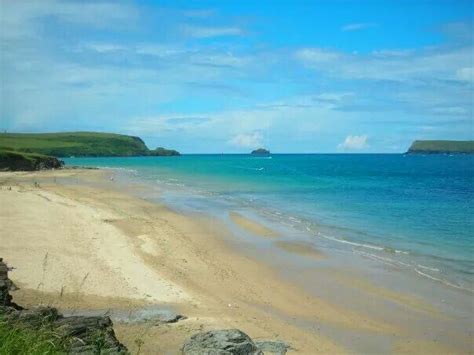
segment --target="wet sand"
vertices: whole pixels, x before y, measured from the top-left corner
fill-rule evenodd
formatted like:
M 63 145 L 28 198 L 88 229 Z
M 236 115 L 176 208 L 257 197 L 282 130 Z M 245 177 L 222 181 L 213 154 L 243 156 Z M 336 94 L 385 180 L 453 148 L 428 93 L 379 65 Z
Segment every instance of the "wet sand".
M 231 247 L 225 240 L 232 237 L 232 232 L 215 219 L 182 215 L 160 204 L 152 203 L 126 192 L 109 179 L 109 171 L 80 169 L 29 173 L 0 173 L 0 256 L 16 268 L 10 276 L 22 289 L 14 293 L 14 300 L 25 305 L 50 304 L 66 309 L 138 308 L 155 304 L 169 307 L 187 316 L 186 320 L 163 326 L 114 324 L 119 338 L 135 353 L 137 339 L 143 340 L 142 353 L 176 353 L 185 340 L 197 331 L 233 327 L 239 328 L 255 339 L 282 339 L 294 347 L 289 353 L 316 354 L 366 352 L 372 350 L 380 352 L 422 353 L 429 348 L 430 353 L 465 352 L 466 348 L 426 339 L 410 334 L 409 329 L 358 307 L 352 307 L 351 302 L 333 302 L 330 297 L 319 297 L 281 276 L 276 268 L 262 259 L 253 257 Z M 361 282 L 350 282 L 340 276 L 338 287 L 360 297 L 374 297 L 393 303 L 389 296 L 375 286 L 371 288 Z M 229 215 L 236 225 L 255 235 L 276 238 L 277 233 L 236 213 Z M 319 251 L 306 245 L 278 240 L 275 245 L 286 252 L 322 259 Z M 398 306 L 426 310 L 428 306 L 407 302 L 407 296 L 397 296 Z M 362 337 L 364 347 L 352 348 L 346 334 Z M 304 280 L 317 286 L 318 282 L 313 273 Z
M 324 254 L 315 248 L 310 244 L 305 242 L 299 241 L 278 241 L 274 243 L 278 247 L 290 253 L 293 253 L 302 256 L 317 259 L 321 259 L 325 258 Z
M 239 227 L 248 232 L 254 235 L 273 238 L 278 237 L 278 233 L 275 231 L 251 219 L 245 217 L 239 213 L 235 212 L 230 212 L 229 215 L 230 219 Z

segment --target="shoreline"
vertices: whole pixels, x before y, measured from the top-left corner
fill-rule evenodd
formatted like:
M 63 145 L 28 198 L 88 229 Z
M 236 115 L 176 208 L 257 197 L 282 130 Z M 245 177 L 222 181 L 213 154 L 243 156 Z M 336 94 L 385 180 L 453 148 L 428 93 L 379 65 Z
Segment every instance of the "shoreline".
M 162 351 L 172 351 L 195 331 L 235 326 L 256 338 L 278 338 L 287 342 L 299 353 L 384 352 L 403 351 L 416 353 L 428 349 L 433 352 L 459 351 L 456 334 L 445 339 L 424 339 L 408 332 L 397 322 L 384 314 L 383 304 L 390 303 L 390 312 L 405 309 L 417 309 L 425 325 L 434 319 L 445 325 L 437 313 L 407 296 L 395 294 L 352 276 L 350 272 L 339 275 L 331 269 L 305 270 L 308 274 L 293 282 L 282 276 L 265 257 L 258 258 L 233 247 L 227 241 L 234 234 L 226 225 L 212 218 L 189 216 L 178 213 L 161 204 L 153 204 L 118 188 L 110 181 L 110 172 L 105 170 L 70 169 L 30 173 L 0 173 L 2 203 L 1 217 L 0 254 L 9 264 L 22 268 L 11 273 L 11 277 L 22 289 L 12 295 L 33 304 L 48 296 L 47 301 L 64 308 L 100 308 L 104 305 L 123 307 L 130 301 L 135 308 L 153 304 L 168 305 L 189 318 L 174 325 L 152 327 L 118 324 L 118 336 L 133 352 L 134 346 L 129 333 L 146 333 L 144 352 L 156 348 L 158 341 Z M 306 291 L 301 285 L 309 281 L 328 289 L 349 291 L 349 299 L 332 301 Z M 264 234 L 263 239 L 278 239 L 278 234 L 265 238 L 269 230 L 255 222 L 237 214 L 236 224 L 253 234 Z M 320 260 L 321 252 L 287 241 L 279 240 L 280 248 L 296 255 L 310 253 L 316 263 Z M 374 298 L 378 309 L 369 311 L 361 300 L 367 294 Z M 349 349 L 352 339 L 363 336 L 356 346 Z M 40 186 L 35 188 L 32 181 L 39 181 Z M 144 191 L 147 187 L 133 186 Z

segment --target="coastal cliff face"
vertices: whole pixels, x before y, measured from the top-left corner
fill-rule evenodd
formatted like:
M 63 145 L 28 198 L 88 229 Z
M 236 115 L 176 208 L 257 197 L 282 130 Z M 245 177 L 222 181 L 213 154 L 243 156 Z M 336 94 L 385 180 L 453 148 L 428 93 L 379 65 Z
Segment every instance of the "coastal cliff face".
M 64 162 L 54 157 L 37 154 L 32 154 L 10 151 L 0 151 L 0 170 L 15 171 L 31 171 L 49 169 L 56 169 L 61 168 L 64 164 Z
M 437 140 L 417 140 L 412 143 L 406 154 L 474 154 L 474 141 L 459 141 Z

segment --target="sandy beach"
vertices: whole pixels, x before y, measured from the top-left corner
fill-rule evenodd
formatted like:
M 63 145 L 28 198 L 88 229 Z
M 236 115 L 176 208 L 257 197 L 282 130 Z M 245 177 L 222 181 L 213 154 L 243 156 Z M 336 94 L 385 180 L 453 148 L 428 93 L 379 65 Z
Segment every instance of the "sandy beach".
M 469 352 L 469 342 L 455 334 L 445 340 L 411 332 L 410 325 L 403 327 L 403 321 L 384 313 L 380 304 L 389 304 L 395 314 L 400 308 L 424 324 L 434 320 L 443 326 L 452 321 L 429 304 L 408 295 L 387 290 L 346 273 L 315 271 L 307 278 L 316 287 L 324 287 L 328 280 L 334 280 L 338 287 L 354 297 L 357 306 L 323 297 L 318 297 L 280 275 L 273 265 L 232 247 L 226 241 L 233 233 L 222 223 L 206 216 L 187 216 L 173 211 L 166 206 L 149 202 L 117 186 L 110 178 L 110 170 L 65 169 L 30 173 L 0 173 L 0 254 L 14 269 L 10 276 L 21 290 L 14 292 L 14 300 L 24 305 L 50 304 L 64 310 L 129 309 L 158 305 L 172 309 L 188 317 L 176 323 L 157 326 L 116 323 L 115 327 L 118 337 L 133 353 L 136 349 L 136 339 L 143 339 L 142 354 L 176 354 L 187 338 L 198 331 L 225 328 L 239 328 L 255 339 L 281 339 L 291 345 L 289 353 L 308 354 L 326 354 L 364 352 L 412 353 L 456 353 Z M 237 213 L 232 213 L 230 217 L 238 227 L 256 235 L 275 241 L 275 246 L 288 253 L 300 255 L 316 263 L 328 257 L 308 245 L 279 239 L 279 234 Z M 367 338 L 367 344 L 357 349 L 350 347 L 352 337 Z M 367 303 L 380 307 L 380 312 L 367 311 Z

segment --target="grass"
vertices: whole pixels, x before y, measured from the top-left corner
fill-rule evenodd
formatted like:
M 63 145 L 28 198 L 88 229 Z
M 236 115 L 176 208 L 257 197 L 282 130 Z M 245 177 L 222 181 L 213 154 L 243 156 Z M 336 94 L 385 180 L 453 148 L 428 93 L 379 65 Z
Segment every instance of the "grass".
M 24 327 L 12 325 L 0 319 L 0 355 L 23 354 L 30 354 L 34 355 L 38 354 L 51 354 L 66 353 L 63 342 L 58 335 L 51 330 L 45 327 L 38 330 L 30 329 Z
M 460 141 L 438 140 L 418 140 L 413 143 L 409 149 L 409 152 L 432 153 L 474 153 L 474 141 Z
M 143 141 L 137 137 L 109 133 L 89 132 L 65 132 L 61 133 L 43 133 L 39 134 L 17 133 L 0 133 L 0 149 L 41 154 L 59 157 L 80 156 L 126 156 L 147 155 L 149 151 Z

